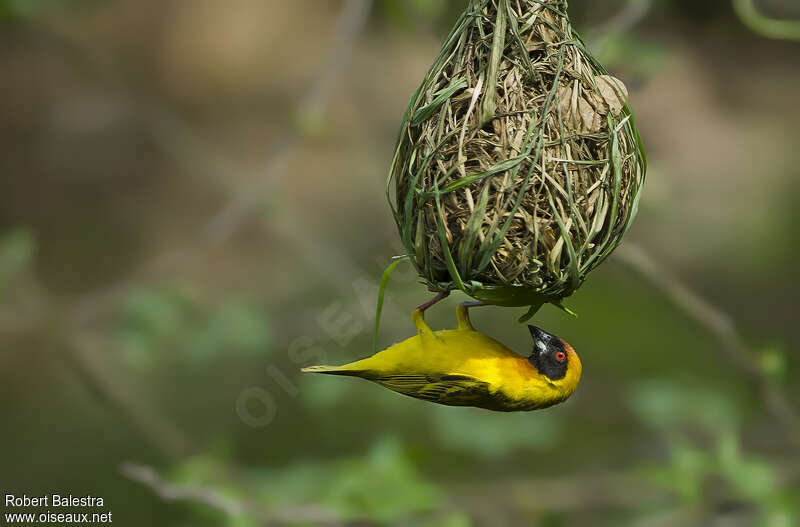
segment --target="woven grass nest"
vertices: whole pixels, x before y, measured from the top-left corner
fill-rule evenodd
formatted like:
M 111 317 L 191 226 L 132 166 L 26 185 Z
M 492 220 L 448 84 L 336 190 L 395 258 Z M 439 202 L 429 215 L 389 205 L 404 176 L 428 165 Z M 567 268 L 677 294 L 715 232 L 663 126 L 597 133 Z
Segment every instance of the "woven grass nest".
M 511 306 L 557 303 L 577 290 L 589 273 L 615 249 L 633 221 L 645 175 L 646 159 L 622 82 L 608 74 L 592 56 L 569 23 L 566 0 L 471 0 L 406 111 L 391 169 L 388 193 L 403 242 L 420 274 L 432 291 L 444 292 L 459 289 L 482 301 Z

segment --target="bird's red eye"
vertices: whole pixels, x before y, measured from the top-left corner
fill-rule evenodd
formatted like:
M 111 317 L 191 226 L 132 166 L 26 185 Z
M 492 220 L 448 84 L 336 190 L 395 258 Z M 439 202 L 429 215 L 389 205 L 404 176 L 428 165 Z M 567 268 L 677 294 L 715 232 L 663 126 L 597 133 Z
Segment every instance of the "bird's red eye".
M 559 362 L 563 362 L 566 358 L 566 353 L 562 351 L 560 351 L 556 353 L 556 358 Z

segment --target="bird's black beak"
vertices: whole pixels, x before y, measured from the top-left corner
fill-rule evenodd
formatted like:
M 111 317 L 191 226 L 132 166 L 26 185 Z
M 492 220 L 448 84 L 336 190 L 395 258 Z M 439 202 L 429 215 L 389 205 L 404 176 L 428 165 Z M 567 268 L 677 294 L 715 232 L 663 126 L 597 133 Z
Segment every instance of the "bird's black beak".
M 529 325 L 528 327 L 532 337 L 533 337 L 534 343 L 533 353 L 538 355 L 546 352 L 548 349 L 551 342 L 558 339 L 556 336 L 542 329 L 535 326 Z
M 529 330 L 534 341 L 535 342 L 543 341 L 547 341 L 550 334 L 541 329 L 537 327 L 532 325 L 528 325 Z

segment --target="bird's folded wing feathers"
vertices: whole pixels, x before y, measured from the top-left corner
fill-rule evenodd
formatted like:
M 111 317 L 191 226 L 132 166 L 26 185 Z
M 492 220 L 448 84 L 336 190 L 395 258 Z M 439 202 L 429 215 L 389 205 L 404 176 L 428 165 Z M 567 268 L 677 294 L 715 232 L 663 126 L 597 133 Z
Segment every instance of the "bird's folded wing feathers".
M 437 376 L 417 374 L 391 374 L 376 377 L 371 379 L 394 391 L 429 401 L 453 405 L 469 405 L 482 400 L 490 395 L 489 384 L 469 376 L 454 374 Z

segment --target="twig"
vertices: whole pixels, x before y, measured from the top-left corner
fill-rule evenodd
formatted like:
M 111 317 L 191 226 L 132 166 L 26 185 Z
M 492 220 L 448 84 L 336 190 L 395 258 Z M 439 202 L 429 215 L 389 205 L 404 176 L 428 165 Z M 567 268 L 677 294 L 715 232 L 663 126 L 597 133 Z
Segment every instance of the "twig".
M 174 484 L 165 482 L 155 469 L 151 467 L 132 463 L 124 463 L 119 468 L 120 472 L 125 478 L 148 487 L 166 502 L 188 502 L 204 505 L 235 518 L 247 514 L 254 516 L 263 526 L 276 526 L 304 524 L 308 523 L 318 525 L 347 525 L 337 513 L 316 505 L 289 508 L 278 511 L 268 511 L 253 503 L 225 496 L 215 489 L 198 485 L 186 484 Z
M 771 380 L 760 367 L 745 341 L 739 333 L 731 316 L 696 293 L 684 283 L 661 266 L 642 248 L 635 244 L 628 242 L 616 251 L 615 255 L 617 259 L 637 272 L 657 287 L 674 303 L 699 324 L 709 331 L 719 341 L 721 350 L 727 356 L 731 363 L 735 365 L 758 387 L 765 406 L 785 430 L 790 441 L 795 447 L 800 448 L 800 417 L 783 390 Z
M 767 17 L 761 14 L 758 10 L 753 0 L 732 0 L 734 10 L 742 23 L 755 33 L 771 39 L 800 41 L 800 21 L 796 20 L 780 20 Z
M 428 309 L 446 298 L 450 295 L 450 291 L 440 291 L 435 297 L 428 301 L 417 307 L 416 310 L 424 312 Z
M 168 502 L 185 501 L 203 504 L 220 511 L 230 516 L 239 517 L 250 509 L 237 500 L 222 495 L 216 490 L 196 485 L 183 485 L 169 484 L 163 481 L 157 471 L 151 467 L 129 463 L 124 463 L 119 467 L 120 472 L 124 477 L 144 485 L 152 490 L 163 500 Z

